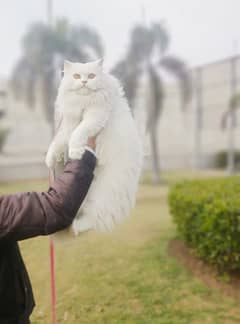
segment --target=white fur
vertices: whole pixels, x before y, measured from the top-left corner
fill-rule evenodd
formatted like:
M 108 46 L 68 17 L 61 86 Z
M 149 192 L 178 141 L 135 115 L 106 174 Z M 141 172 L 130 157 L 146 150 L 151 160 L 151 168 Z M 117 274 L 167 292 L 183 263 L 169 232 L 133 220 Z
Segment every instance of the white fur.
M 127 216 L 134 205 L 142 164 L 142 146 L 137 128 L 118 80 L 103 71 L 100 61 L 83 64 L 66 62 L 64 69 L 65 74 L 59 88 L 56 107 L 56 114 L 61 121 L 61 125 L 49 149 L 46 159 L 48 167 L 53 168 L 61 160 L 67 145 L 69 144 L 69 158 L 80 158 L 84 151 L 84 147 L 89 137 L 98 134 L 96 149 L 97 163 L 92 184 L 85 200 L 72 224 L 72 229 L 75 234 L 89 230 L 106 231 L 112 230 L 113 226 Z M 73 77 L 74 72 L 81 74 L 81 79 L 76 81 Z M 91 72 L 97 76 L 91 81 L 87 77 Z M 82 87 L 82 80 L 88 81 L 86 87 Z

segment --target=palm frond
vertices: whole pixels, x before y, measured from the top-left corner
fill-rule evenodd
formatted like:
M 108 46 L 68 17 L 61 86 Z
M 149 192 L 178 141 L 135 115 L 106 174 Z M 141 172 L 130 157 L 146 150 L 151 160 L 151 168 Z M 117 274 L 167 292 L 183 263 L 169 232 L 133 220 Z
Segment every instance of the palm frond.
M 62 19 L 56 23 L 53 29 L 42 23 L 34 23 L 26 33 L 22 41 L 23 52 L 22 57 L 17 63 L 12 74 L 11 83 L 14 94 L 21 100 L 25 101 L 30 107 L 34 107 L 36 88 L 40 89 L 44 105 L 46 120 L 53 121 L 53 110 L 54 100 L 56 93 L 56 57 L 58 62 L 57 65 L 61 65 L 62 58 L 67 58 L 79 61 L 86 61 L 90 59 L 93 52 L 96 57 L 102 57 L 103 53 L 103 47 L 99 35 L 93 30 L 85 26 L 71 26 L 66 20 Z
M 42 23 L 34 23 L 24 37 L 22 42 L 24 55 L 29 65 L 31 65 L 33 69 L 41 73 L 43 68 L 47 66 L 53 55 L 55 50 L 55 40 L 54 31 L 49 28 L 49 27 Z
M 138 86 L 138 82 L 140 75 L 140 71 L 137 65 L 129 59 L 128 58 L 125 60 L 123 60 L 117 63 L 111 72 L 114 75 L 120 80 L 123 85 L 123 88 L 126 96 L 129 102 L 131 108 L 133 108 L 134 101 L 136 97 L 137 88 Z
M 185 63 L 180 59 L 176 57 L 167 55 L 160 60 L 159 65 L 161 66 L 178 79 L 181 93 L 182 104 L 182 108 L 184 109 L 186 105 L 190 100 L 192 95 L 192 83 L 191 79 L 190 74 Z
M 47 121 L 51 123 L 54 119 L 54 103 L 56 95 L 56 88 L 53 80 L 54 76 L 54 75 L 53 71 L 48 71 L 50 72 L 44 74 L 42 77 L 42 89 L 43 107 Z
M 82 53 L 81 54 L 82 58 L 80 58 L 83 62 L 88 60 L 91 59 L 95 59 L 100 58 L 103 56 L 104 50 L 101 40 L 97 32 L 96 32 L 90 28 L 85 26 L 74 26 L 71 31 L 70 38 L 71 47 L 75 49 L 73 52 L 76 54 L 76 52 Z
M 26 58 L 21 58 L 14 68 L 10 82 L 10 86 L 14 96 L 15 96 L 17 100 L 22 100 L 26 102 L 27 106 L 31 109 L 33 109 L 35 105 L 35 97 L 34 92 L 35 80 L 36 76 L 35 72 L 32 68 L 32 66 L 28 64 Z
M 227 126 L 227 122 L 228 118 L 231 113 L 232 112 L 239 108 L 240 108 L 240 93 L 239 93 L 230 98 L 229 104 L 229 108 L 223 113 L 221 120 L 221 127 L 224 131 L 225 130 Z
M 169 33 L 168 32 L 163 23 L 153 23 L 151 29 L 154 36 L 155 42 L 158 47 L 159 47 L 161 54 L 165 53 L 167 50 L 169 45 L 170 39 Z
M 154 45 L 154 36 L 151 30 L 141 25 L 137 25 L 132 31 L 131 33 L 130 40 L 130 45 L 128 51 L 128 56 L 130 56 L 134 57 L 136 62 L 142 62 L 147 59 L 150 55 L 153 49 Z

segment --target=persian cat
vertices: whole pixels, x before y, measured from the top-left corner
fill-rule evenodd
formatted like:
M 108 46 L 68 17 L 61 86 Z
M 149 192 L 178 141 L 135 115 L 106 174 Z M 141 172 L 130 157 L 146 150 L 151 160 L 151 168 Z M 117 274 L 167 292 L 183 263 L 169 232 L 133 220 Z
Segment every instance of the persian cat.
M 109 231 L 117 223 L 127 216 L 134 205 L 143 160 L 142 145 L 138 130 L 119 82 L 116 78 L 105 72 L 102 66 L 102 60 L 82 64 L 65 61 L 64 66 L 64 74 L 59 87 L 55 110 L 55 114 L 60 126 L 48 150 L 46 158 L 46 163 L 49 168 L 54 168 L 58 166 L 68 146 L 76 148 L 68 151 L 70 159 L 79 158 L 84 153 L 87 139 L 98 134 L 96 142 L 96 150 L 97 164 L 94 174 L 94 179 L 87 195 L 79 211 L 72 224 L 71 228 L 75 234 L 93 229 L 97 231 Z

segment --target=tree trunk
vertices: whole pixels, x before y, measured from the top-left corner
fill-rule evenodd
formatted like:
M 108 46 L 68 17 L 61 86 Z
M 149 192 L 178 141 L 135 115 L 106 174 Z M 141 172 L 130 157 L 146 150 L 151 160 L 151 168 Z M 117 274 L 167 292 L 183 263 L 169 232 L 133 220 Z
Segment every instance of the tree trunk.
M 235 155 L 235 148 L 234 141 L 235 143 L 234 128 L 234 112 L 232 111 L 231 110 L 227 125 L 228 131 L 228 141 L 227 160 L 227 172 L 231 175 L 234 173 L 235 169 L 235 165 L 234 161 Z
M 195 99 L 196 97 L 195 108 L 195 114 L 194 135 L 194 154 L 193 165 L 195 169 L 201 169 L 202 165 L 202 143 L 203 111 L 203 104 L 202 83 L 202 70 L 203 69 L 199 68 L 196 71 L 195 80 L 196 88 Z
M 158 75 L 154 67 L 149 63 L 148 65 L 149 87 L 149 91 L 150 95 L 149 100 L 148 113 L 147 128 L 150 134 L 151 147 L 152 157 L 152 177 L 155 184 L 160 184 L 160 167 L 158 149 L 158 131 L 157 133 L 158 127 L 158 120 L 160 116 L 162 108 L 164 94 L 163 96 L 163 89 L 161 80 Z
M 152 127 L 150 131 L 151 150 L 152 154 L 152 173 L 153 181 L 155 184 L 159 184 L 160 182 L 160 167 L 158 150 L 157 131 L 157 127 Z
M 194 156 L 193 163 L 194 169 L 201 169 L 202 165 L 202 131 L 201 120 L 202 116 L 201 112 L 200 107 L 197 107 L 195 114 L 194 136 Z
M 234 107 L 231 107 L 231 105 L 229 110 L 230 112 L 227 123 L 228 131 L 228 139 L 227 166 L 227 170 L 230 175 L 234 174 L 235 168 L 234 158 L 235 156 L 235 144 L 234 146 L 235 138 L 235 134 L 236 118 L 236 114 L 234 109 L 230 109 Z M 231 67 L 230 71 L 231 81 L 230 85 L 231 97 L 233 99 L 236 94 L 237 81 L 236 68 L 236 59 L 234 56 L 231 61 Z M 230 100 L 230 106 L 231 104 L 231 98 Z

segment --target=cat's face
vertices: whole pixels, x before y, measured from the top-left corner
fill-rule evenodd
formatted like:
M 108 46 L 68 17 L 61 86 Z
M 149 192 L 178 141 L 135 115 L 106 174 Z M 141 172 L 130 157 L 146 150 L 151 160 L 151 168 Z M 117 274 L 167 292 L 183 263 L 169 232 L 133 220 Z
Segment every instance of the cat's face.
M 91 93 L 101 89 L 101 81 L 103 74 L 102 63 L 103 59 L 92 62 L 86 63 L 74 63 L 67 61 L 64 62 L 64 75 L 62 80 L 62 84 L 65 90 L 71 92 L 84 95 L 90 95 Z

